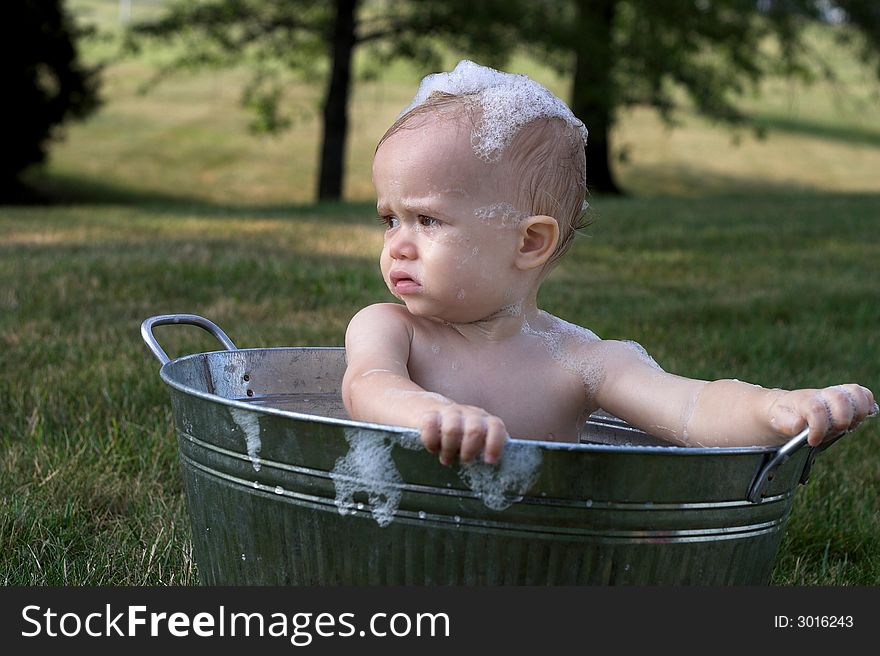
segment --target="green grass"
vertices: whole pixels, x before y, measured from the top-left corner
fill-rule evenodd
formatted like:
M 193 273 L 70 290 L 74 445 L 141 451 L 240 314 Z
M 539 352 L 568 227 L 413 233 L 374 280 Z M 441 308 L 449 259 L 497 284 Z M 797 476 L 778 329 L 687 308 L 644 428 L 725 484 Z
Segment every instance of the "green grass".
M 0 339 L 4 376 L 0 383 L 3 458 L 0 479 L 0 582 L 7 584 L 187 584 L 196 581 L 166 391 L 139 335 L 139 323 L 149 315 L 190 311 L 216 320 L 240 346 L 340 345 L 348 318 L 364 304 L 388 298 L 375 265 L 382 234 L 367 204 L 252 209 L 206 205 L 156 204 L 4 209 L 0 228 Z M 874 228 L 880 209 L 878 196 L 818 195 L 807 197 L 624 200 L 594 199 L 595 221 L 542 291 L 543 307 L 609 338 L 624 337 L 639 340 L 667 370 L 699 378 L 736 377 L 769 386 L 815 386 L 855 380 L 880 389 L 880 348 L 875 327 L 880 323 L 880 283 L 874 274 L 880 251 Z M 782 584 L 876 584 L 880 579 L 876 537 L 880 532 L 880 424 L 871 422 L 818 458 L 810 484 L 799 490 L 773 581 Z M 157 333 L 171 355 L 214 349 L 211 339 L 196 329 L 160 328 Z
M 419 72 L 397 63 L 378 81 L 358 84 L 354 92 L 345 203 L 314 205 L 319 87 L 291 81 L 288 106 L 305 115 L 280 139 L 254 138 L 246 132 L 248 117 L 237 104 L 243 71 L 180 75 L 143 97 L 135 93 L 161 52 L 107 67 L 104 108 L 87 122 L 70 126 L 44 171 L 32 174 L 32 183 L 64 202 L 52 207 L 0 207 L 0 450 L 0 583 L 11 585 L 187 584 L 197 582 L 166 389 L 138 333 L 141 320 L 156 313 L 193 312 L 215 320 L 240 346 L 340 345 L 349 316 L 368 303 L 388 299 L 376 263 L 382 237 L 371 206 L 370 163 L 374 143 L 414 92 Z M 744 135 L 739 147 L 731 145 L 731 133 L 684 112 L 680 128 L 670 132 L 644 109 L 623 113 L 613 136 L 616 147 L 631 146 L 631 158 L 615 167 L 630 199 L 592 198 L 594 222 L 546 284 L 540 300 L 546 309 L 607 337 L 637 339 L 669 371 L 700 378 L 730 377 L 786 388 L 858 381 L 880 392 L 880 297 L 878 219 L 880 215 L 880 120 L 853 59 L 819 32 L 816 42 L 843 71 L 842 89 L 824 82 L 810 87 L 770 79 L 746 104 L 768 130 L 766 141 Z M 855 585 L 880 583 L 880 442 L 880 421 L 874 420 L 819 457 L 810 483 L 798 491 L 772 580 L 777 584 Z M 216 348 L 212 340 L 197 329 L 159 328 L 157 334 L 171 356 Z M 73 4 L 106 27 L 118 20 L 116 0 L 79 0 Z M 567 81 L 521 57 L 509 69 L 528 72 L 565 97 Z M 106 58 L 113 48 L 105 41 L 88 46 L 89 59 Z M 134 13 L 155 11 L 159 0 L 134 3 Z

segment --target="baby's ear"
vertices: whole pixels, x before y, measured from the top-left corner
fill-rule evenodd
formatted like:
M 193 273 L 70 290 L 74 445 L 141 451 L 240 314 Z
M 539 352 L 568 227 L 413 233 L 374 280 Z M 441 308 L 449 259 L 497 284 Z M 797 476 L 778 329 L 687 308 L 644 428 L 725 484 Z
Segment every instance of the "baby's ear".
M 523 270 L 534 269 L 543 266 L 550 258 L 554 252 L 559 239 L 559 227 L 557 221 L 552 217 L 544 215 L 535 215 L 523 220 L 519 227 L 519 234 L 518 249 L 516 255 L 516 266 Z

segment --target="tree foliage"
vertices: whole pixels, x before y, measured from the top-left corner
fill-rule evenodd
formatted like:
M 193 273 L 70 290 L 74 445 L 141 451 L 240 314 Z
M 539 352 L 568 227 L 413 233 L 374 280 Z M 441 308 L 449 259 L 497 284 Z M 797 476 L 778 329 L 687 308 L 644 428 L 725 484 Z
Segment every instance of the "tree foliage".
M 441 46 L 467 52 L 485 64 L 501 66 L 516 44 L 515 17 L 519 1 L 425 0 L 377 0 L 367 3 L 360 0 L 174 0 L 162 18 L 132 26 L 129 45 L 136 50 L 152 39 L 177 45 L 176 55 L 159 74 L 190 68 L 248 65 L 253 73 L 243 92 L 243 102 L 256 112 L 252 129 L 274 133 L 288 126 L 291 120 L 281 110 L 283 72 L 291 71 L 313 80 L 324 78 L 324 95 L 322 105 L 322 143 L 318 195 L 322 199 L 339 199 L 342 189 L 345 139 L 348 125 L 347 110 L 352 80 L 352 57 L 357 48 L 369 48 L 369 69 L 374 75 L 395 58 L 411 59 L 427 71 L 440 65 Z
M 590 144 L 587 150 L 589 187 L 596 192 L 619 193 L 613 174 L 610 132 L 621 109 L 636 105 L 653 107 L 668 123 L 674 123 L 674 113 L 685 101 L 700 114 L 730 125 L 749 125 L 749 116 L 738 107 L 737 98 L 769 75 L 782 74 L 810 79 L 816 72 L 833 77 L 835 72 L 821 54 L 811 50 L 805 37 L 808 26 L 818 22 L 846 22 L 858 30 L 840 33 L 859 39 L 859 51 L 867 63 L 880 64 L 880 4 L 866 0 L 678 0 L 655 2 L 650 0 L 548 0 L 533 4 L 525 22 L 519 24 L 532 38 L 524 41 L 534 52 L 573 79 L 570 102 L 574 112 L 590 129 Z
M 165 67 L 166 72 L 192 67 L 250 65 L 254 73 L 243 94 L 244 103 L 256 111 L 253 128 L 271 133 L 285 128 L 291 120 L 280 111 L 283 94 L 281 71 L 294 71 L 314 80 L 323 79 L 321 171 L 318 198 L 337 198 L 341 195 L 352 56 L 357 48 L 369 48 L 370 69 L 376 73 L 397 57 L 415 61 L 427 71 L 439 67 L 442 47 L 458 51 L 485 65 L 502 66 L 514 48 L 525 48 L 572 79 L 569 103 L 591 132 L 587 154 L 588 185 L 593 192 L 617 193 L 610 134 L 621 109 L 635 105 L 654 107 L 667 122 L 674 123 L 675 110 L 685 102 L 702 115 L 732 125 L 748 125 L 750 119 L 736 104 L 739 97 L 770 74 L 809 77 L 815 73 L 834 76 L 833 68 L 809 47 L 805 28 L 818 21 L 849 23 L 858 29 L 840 34 L 855 41 L 864 60 L 880 70 L 880 4 L 869 0 L 482 0 L 199 0 L 174 0 L 163 18 L 134 27 L 132 43 L 142 44 L 152 38 L 179 44 L 178 55 Z
M 78 56 L 75 41 L 82 33 L 64 9 L 62 0 L 19 0 L 4 7 L 4 101 L 2 105 L 3 153 L 0 163 L 0 196 L 9 200 L 18 190 L 18 177 L 27 167 L 44 162 L 50 142 L 59 137 L 61 127 L 68 119 L 85 117 L 98 106 L 98 70 L 83 65 Z

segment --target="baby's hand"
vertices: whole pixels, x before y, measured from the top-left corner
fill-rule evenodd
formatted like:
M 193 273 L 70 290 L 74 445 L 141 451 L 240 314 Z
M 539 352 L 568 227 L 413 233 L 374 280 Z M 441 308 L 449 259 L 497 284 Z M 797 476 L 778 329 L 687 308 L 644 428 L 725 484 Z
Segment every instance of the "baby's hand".
M 856 384 L 834 386 L 821 389 L 804 389 L 781 393 L 769 408 L 769 421 L 772 428 L 778 433 L 790 437 L 795 435 L 809 425 L 808 443 L 812 446 L 817 446 L 825 439 L 831 438 L 858 426 L 865 417 L 876 415 L 878 408 L 871 390 Z
M 458 454 L 461 463 L 470 463 L 482 450 L 484 462 L 491 464 L 495 463 L 500 459 L 507 437 L 506 429 L 502 420 L 477 407 L 457 404 L 451 404 L 439 410 L 428 412 L 422 416 L 420 428 L 422 443 L 430 453 L 440 452 L 440 462 L 445 465 L 451 465 Z

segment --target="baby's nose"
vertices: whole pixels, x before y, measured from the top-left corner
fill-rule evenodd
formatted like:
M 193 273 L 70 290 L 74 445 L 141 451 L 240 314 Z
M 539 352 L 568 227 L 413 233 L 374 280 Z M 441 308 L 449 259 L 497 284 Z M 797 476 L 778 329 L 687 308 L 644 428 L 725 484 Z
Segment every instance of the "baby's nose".
M 388 238 L 387 246 L 389 254 L 393 259 L 415 259 L 417 256 L 417 249 L 411 235 L 405 230 L 398 230 L 396 233 Z

